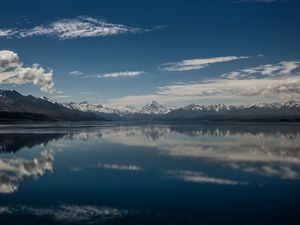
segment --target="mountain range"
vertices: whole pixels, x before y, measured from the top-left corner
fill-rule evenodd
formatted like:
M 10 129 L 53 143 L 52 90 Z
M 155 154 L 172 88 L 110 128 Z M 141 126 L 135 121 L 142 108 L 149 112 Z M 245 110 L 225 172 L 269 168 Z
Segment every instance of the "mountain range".
M 83 112 L 79 110 L 73 110 L 65 107 L 61 104 L 49 101 L 47 98 L 40 98 L 32 96 L 33 95 L 24 96 L 14 90 L 0 90 L 0 122 L 26 121 L 80 121 L 105 120 L 94 113 Z
M 140 108 L 132 106 L 126 106 L 117 108 L 113 108 L 98 104 L 90 104 L 87 102 L 73 103 L 75 102 L 60 103 L 52 102 L 45 98 L 40 98 L 32 96 L 24 96 L 13 90 L 0 90 L 0 121 L 16 121 L 22 120 L 45 121 L 95 121 L 93 120 L 125 121 L 193 121 L 197 120 L 202 121 L 300 121 L 300 102 L 296 101 L 290 101 L 282 103 L 260 103 L 249 105 L 232 105 L 216 104 L 207 106 L 192 104 L 180 108 L 173 107 L 153 101 Z
M 298 121 L 300 118 L 300 102 L 294 101 L 290 101 L 283 103 L 260 103 L 249 105 L 234 105 L 216 104 L 207 106 L 192 104 L 178 108 L 158 103 L 157 101 L 153 101 L 141 108 L 137 108 L 132 106 L 127 106 L 120 108 L 110 108 L 102 105 L 90 104 L 86 102 L 76 103 L 64 103 L 63 105 L 68 108 L 80 110 L 86 112 L 92 112 L 100 115 L 108 120 L 134 120 L 141 121 L 158 120 L 162 121 L 183 120 L 233 121 Z
M 116 108 L 112 108 L 101 105 L 93 104 L 89 104 L 88 102 L 84 101 L 85 102 L 77 103 L 72 102 L 68 103 L 63 103 L 64 107 L 74 110 L 81 110 L 79 111 L 94 113 L 106 119 L 111 120 L 149 120 L 158 119 L 176 109 L 167 105 L 158 103 L 157 101 L 153 101 L 140 108 L 135 108 L 137 107 L 127 105 L 123 107 Z

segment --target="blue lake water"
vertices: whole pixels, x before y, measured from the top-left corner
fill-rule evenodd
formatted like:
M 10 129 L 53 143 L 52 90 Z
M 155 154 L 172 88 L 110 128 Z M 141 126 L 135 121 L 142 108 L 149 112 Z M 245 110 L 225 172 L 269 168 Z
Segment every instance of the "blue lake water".
M 118 124 L 114 123 L 82 124 L 57 123 L 52 124 L 0 125 L 0 224 L 73 224 L 161 224 L 165 225 L 218 224 L 252 224 L 300 224 L 300 124 L 254 124 L 250 123 L 178 124 Z

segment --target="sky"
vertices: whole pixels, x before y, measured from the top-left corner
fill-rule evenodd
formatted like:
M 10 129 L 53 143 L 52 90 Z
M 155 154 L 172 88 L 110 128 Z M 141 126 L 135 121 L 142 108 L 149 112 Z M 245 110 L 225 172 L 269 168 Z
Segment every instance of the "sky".
M 299 27 L 300 15 L 300 0 L 206 0 L 163 1 L 113 0 L 33 0 L 21 1 L 12 0 L 3 2 L 0 11 L 0 89 L 14 89 L 25 95 L 44 96 L 55 102 L 79 102 L 83 101 L 115 107 L 127 105 L 141 106 L 154 100 L 174 106 L 180 106 L 190 104 L 250 104 L 258 102 L 280 102 L 292 100 L 300 100 L 300 31 Z

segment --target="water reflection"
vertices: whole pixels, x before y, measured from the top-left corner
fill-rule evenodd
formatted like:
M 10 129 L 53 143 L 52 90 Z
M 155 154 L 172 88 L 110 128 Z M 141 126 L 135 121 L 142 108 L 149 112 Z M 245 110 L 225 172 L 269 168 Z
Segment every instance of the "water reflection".
M 221 185 L 236 185 L 247 184 L 246 182 L 242 182 L 234 180 L 219 178 L 214 177 L 210 177 L 200 172 L 190 171 L 176 170 L 172 170 L 174 171 L 166 171 L 166 174 L 172 178 L 173 176 L 173 178 L 181 180 L 185 182 L 200 183 L 205 183 Z
M 97 167 L 106 169 L 117 170 L 135 171 L 139 171 L 143 169 L 142 168 L 138 166 L 134 165 L 113 164 L 97 164 Z
M 49 142 L 55 140 L 62 138 L 64 134 L 55 133 L 51 134 L 51 133 L 46 134 L 28 133 L 11 133 L 5 134 L 7 133 L 1 133 L 0 136 L 0 153 L 5 152 L 15 152 L 25 147 L 31 148 L 35 146 L 40 144 L 45 145 Z
M 300 161 L 300 132 L 294 127 L 290 130 L 284 126 L 281 131 L 277 126 L 276 129 L 262 127 L 248 127 L 249 129 L 234 128 L 228 127 L 210 129 L 201 127 L 144 127 L 142 128 L 136 127 L 134 128 L 120 128 L 117 130 L 107 130 L 103 132 L 103 138 L 114 143 L 119 143 L 124 145 L 139 146 L 155 146 L 160 150 L 160 154 L 177 157 L 195 157 L 208 161 L 214 161 L 217 163 L 222 163 L 224 167 L 230 168 L 241 172 L 258 174 L 265 176 L 275 176 L 284 179 L 299 179 L 299 173 L 298 173 Z
M 18 133 L 0 134 L 0 148 L 1 152 L 15 152 L 25 147 L 31 148 L 37 145 L 42 145 L 45 149 L 50 142 L 50 146 L 59 146 L 59 140 L 82 141 L 91 142 L 91 140 L 103 140 L 111 143 L 130 146 L 154 147 L 158 150 L 158 154 L 165 155 L 172 157 L 192 157 L 212 162 L 221 163 L 224 167 L 246 173 L 251 173 L 266 176 L 276 176 L 283 179 L 298 179 L 299 175 L 297 171 L 300 161 L 300 128 L 296 125 L 270 125 L 260 126 L 251 124 L 231 125 L 223 124 L 219 125 L 153 125 L 125 126 L 78 127 L 70 129 L 66 127 L 52 129 L 48 127 L 53 133 L 37 133 L 40 126 L 35 129 L 31 128 L 32 133 Z M 30 160 L 12 158 L 4 159 L 0 159 L 1 181 L 1 192 L 11 192 L 17 187 L 17 183 L 25 176 L 42 176 L 46 170 L 52 170 L 52 163 L 54 159 L 53 152 L 44 149 L 40 155 Z M 104 163 L 98 163 L 96 166 L 107 169 L 132 170 L 140 170 L 141 168 L 135 165 L 124 165 Z
M 30 160 L 22 158 L 16 158 L 0 159 L 0 193 L 11 193 L 17 190 L 20 183 L 24 177 L 30 177 L 37 178 L 44 175 L 48 171 L 53 171 L 53 164 L 54 158 L 52 150 L 46 150 L 42 151 L 40 155 Z
M 231 205 L 233 198 L 238 208 L 243 205 L 245 216 L 249 210 L 243 203 L 250 201 L 258 212 L 268 209 L 270 214 L 264 223 L 255 213 L 251 224 L 273 224 L 275 216 L 270 213 L 275 210 L 291 213 L 300 197 L 297 189 L 300 185 L 300 129 L 299 125 L 275 124 L 256 125 L 252 124 L 168 124 L 150 125 L 102 124 L 90 126 L 74 125 L 70 127 L 60 125 L 18 126 L 0 130 L 0 202 L 0 219 L 6 218 L 7 224 L 15 220 L 14 214 L 28 218 L 44 218 L 45 224 L 112 224 L 115 220 L 123 224 L 200 224 L 203 219 L 202 212 L 209 216 L 206 224 L 219 224 L 221 218 L 215 217 L 215 211 L 221 214 L 227 210 L 227 204 Z M 244 220 L 238 219 L 232 214 L 227 222 L 222 221 L 223 224 L 231 224 L 233 220 L 238 224 L 246 224 Z M 283 218 L 296 218 L 294 214 Z M 177 216 L 182 215 L 181 221 Z M 148 212 L 152 216 L 145 216 Z M 124 221 L 125 216 L 129 220 Z M 147 221 L 142 222 L 147 217 Z
M 55 207 L 34 207 L 26 205 L 21 205 L 13 207 L 0 206 L 0 214 L 10 214 L 19 213 L 23 214 L 38 217 L 36 218 L 43 217 L 48 217 L 55 220 L 57 222 L 63 223 L 82 224 L 92 224 L 97 223 L 104 220 L 113 219 L 119 218 L 128 214 L 129 210 L 108 207 L 103 205 L 102 207 L 91 205 L 67 205 L 63 204 Z
M 245 162 L 279 162 L 295 164 L 299 164 L 300 160 L 300 133 L 286 132 L 282 133 L 278 132 L 264 133 L 258 130 L 255 132 L 233 132 L 229 129 L 222 131 L 218 129 L 205 129 L 199 128 L 187 129 L 164 127 L 153 127 L 126 127 L 103 129 L 101 135 L 104 139 L 113 143 L 118 143 L 124 145 L 150 147 L 154 146 L 161 150 L 161 154 L 166 154 L 170 156 L 195 157 L 206 159 L 211 159 L 220 161 Z M 90 134 L 91 138 L 95 134 Z

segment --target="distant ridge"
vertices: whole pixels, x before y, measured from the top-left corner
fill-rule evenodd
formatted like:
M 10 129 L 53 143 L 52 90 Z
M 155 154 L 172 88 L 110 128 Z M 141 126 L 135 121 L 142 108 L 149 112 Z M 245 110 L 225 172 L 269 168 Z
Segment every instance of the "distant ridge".
M 170 112 L 167 116 L 168 119 L 173 120 L 198 120 L 221 121 L 285 121 L 300 121 L 300 102 L 296 101 L 290 101 L 283 103 L 260 103 L 249 105 L 239 105 L 241 106 L 219 104 L 215 105 L 204 106 L 196 105 L 190 105 L 180 108 L 174 110 Z
M 88 113 L 77 110 L 73 110 L 69 109 L 58 103 L 54 103 L 45 98 L 38 98 L 31 95 L 25 96 L 21 94 L 14 90 L 0 90 L 0 121 L 4 122 L 19 121 L 77 121 L 98 120 L 102 120 L 104 119 L 98 116 L 93 113 Z
M 75 104 L 77 103 L 63 103 L 68 108 L 81 110 L 87 112 L 92 112 L 100 115 L 109 120 L 152 121 L 182 121 L 186 120 L 219 121 L 300 121 L 300 102 L 296 101 L 290 101 L 283 103 L 260 103 L 249 105 L 235 105 L 215 104 L 206 106 L 202 105 L 191 104 L 180 108 L 171 107 L 167 105 L 158 103 L 157 101 L 152 101 L 151 103 L 147 104 L 139 109 L 132 106 L 128 106 L 120 108 L 110 108 L 102 105 L 90 104 L 86 102 Z

